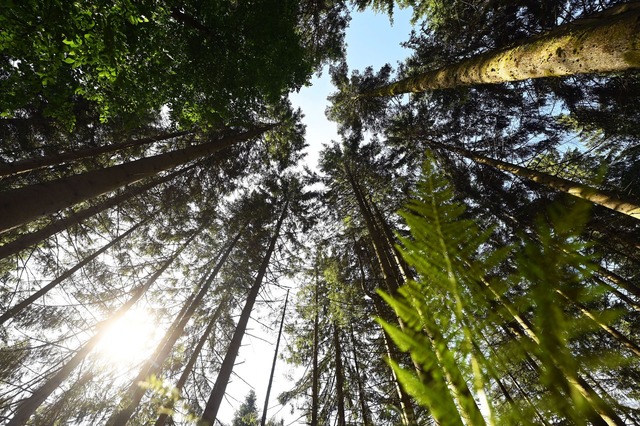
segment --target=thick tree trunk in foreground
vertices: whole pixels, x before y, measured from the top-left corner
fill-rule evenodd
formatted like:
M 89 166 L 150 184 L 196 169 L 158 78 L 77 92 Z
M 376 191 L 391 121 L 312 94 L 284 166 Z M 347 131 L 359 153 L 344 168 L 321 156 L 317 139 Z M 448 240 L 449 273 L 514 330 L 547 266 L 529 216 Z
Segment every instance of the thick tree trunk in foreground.
M 165 133 L 156 136 L 134 140 L 129 140 L 124 142 L 83 149 L 51 155 L 43 157 L 37 157 L 16 161 L 12 163 L 0 164 L 0 177 L 4 176 L 15 175 L 26 172 L 35 170 L 49 166 L 58 165 L 73 161 L 106 153 L 118 151 L 127 148 L 145 145 L 186 135 L 192 132 L 182 131 L 181 132 Z
M 161 178 L 155 179 L 141 186 L 126 188 L 123 192 L 96 205 L 71 214 L 48 225 L 36 231 L 26 234 L 21 235 L 15 240 L 0 246 L 0 259 L 10 256 L 28 248 L 33 245 L 38 243 L 53 235 L 103 211 L 116 206 L 134 197 L 143 193 L 156 186 L 166 182 L 189 170 L 193 169 L 196 165 L 192 165 L 167 175 Z
M 25 401 L 21 403 L 16 413 L 6 426 L 15 426 L 23 424 L 34 414 L 37 409 L 55 389 L 59 387 L 95 347 L 99 343 L 108 327 L 120 318 L 137 302 L 173 262 L 195 237 L 199 233 L 199 229 L 168 259 L 162 265 L 153 275 L 146 280 L 144 284 L 134 291 L 133 296 L 122 306 L 106 321 L 98 326 L 98 330 L 96 334 L 89 339 L 64 365 L 54 376 L 49 379 Z
M 85 266 L 94 259 L 119 242 L 128 236 L 141 226 L 148 221 L 148 219 L 144 219 L 132 227 L 127 231 L 114 239 L 92 254 L 88 256 L 69 269 L 64 272 L 60 276 L 41 288 L 30 296 L 25 299 L 6 311 L 5 313 L 0 316 L 0 325 L 1 325 L 18 314 L 24 309 L 30 305 L 36 300 L 44 295 Z
M 287 214 L 288 206 L 288 202 L 285 201 L 282 212 L 278 220 L 265 255 L 259 268 L 258 273 L 250 290 L 244 307 L 241 314 L 233 336 L 228 348 L 209 399 L 204 410 L 202 417 L 202 424 L 208 426 L 212 426 L 216 419 L 218 411 L 234 366 L 235 360 L 239 350 L 253 307 L 258 295 L 264 277 L 266 273 L 272 255 L 275 250 L 277 241 L 279 237 L 282 224 Z
M 192 296 L 186 304 L 181 313 L 177 316 L 169 329 L 168 329 L 166 338 L 159 344 L 154 353 L 145 363 L 123 399 L 121 406 L 126 407 L 111 416 L 106 425 L 118 426 L 126 424 L 139 404 L 147 389 L 141 387 L 139 383 L 147 379 L 152 375 L 160 371 L 165 361 L 168 357 L 175 344 L 182 334 L 186 325 L 202 302 L 217 275 L 235 246 L 240 237 L 242 229 L 225 250 L 224 252 L 218 255 L 217 263 L 208 278 L 202 284 L 197 294 Z M 222 296 L 221 301 L 226 297 Z
M 472 85 L 497 83 L 546 77 L 555 77 L 579 74 L 616 72 L 640 68 L 640 6 L 637 2 L 616 6 L 602 13 L 561 26 L 547 33 L 527 40 L 515 46 L 495 51 L 491 51 L 460 62 L 404 79 L 362 94 L 361 97 L 390 96 L 399 94 Z
M 431 145 L 457 153 L 478 163 L 489 165 L 496 168 L 533 181 L 540 184 L 592 202 L 615 211 L 628 215 L 636 219 L 640 220 L 640 203 L 636 201 L 607 193 L 592 187 L 548 174 L 502 161 L 493 159 L 473 152 L 463 148 L 437 143 L 431 143 Z
M 261 426 L 265 426 L 266 422 L 268 407 L 269 400 L 275 369 L 279 348 L 285 318 L 287 303 L 288 302 L 289 290 L 287 290 L 280 326 L 276 345 L 272 365 L 269 381 L 267 389 L 261 422 Z
M 54 213 L 61 209 L 81 202 L 143 179 L 188 162 L 214 153 L 239 142 L 255 138 L 276 125 L 255 128 L 243 133 L 206 143 L 142 159 L 103 169 L 88 172 L 0 193 L 0 233 L 24 224 L 43 216 Z

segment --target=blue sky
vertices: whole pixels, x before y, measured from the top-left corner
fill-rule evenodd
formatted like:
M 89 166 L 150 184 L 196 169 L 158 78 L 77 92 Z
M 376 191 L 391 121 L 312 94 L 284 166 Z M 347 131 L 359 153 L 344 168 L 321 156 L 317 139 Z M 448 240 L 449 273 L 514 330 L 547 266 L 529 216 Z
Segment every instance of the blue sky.
M 350 70 L 362 70 L 368 66 L 372 66 L 376 70 L 389 62 L 395 68 L 399 60 L 403 60 L 410 54 L 409 50 L 401 47 L 400 43 L 407 41 L 412 28 L 410 24 L 411 14 L 411 9 L 399 10 L 395 9 L 393 25 L 390 24 L 388 16 L 384 14 L 379 14 L 369 11 L 361 13 L 354 12 L 346 35 L 347 51 L 347 60 Z M 320 78 L 314 77 L 310 87 L 303 87 L 299 93 L 292 93 L 291 99 L 294 106 L 300 107 L 305 115 L 304 122 L 307 126 L 308 158 L 308 163 L 312 168 L 317 164 L 318 152 L 323 144 L 338 139 L 335 123 L 329 122 L 326 118 L 324 112 L 327 106 L 327 97 L 336 90 L 331 83 L 327 68 Z
M 411 17 L 411 10 L 395 10 L 393 26 L 386 15 L 372 12 L 354 13 L 346 34 L 347 52 L 347 60 L 350 70 L 358 69 L 362 70 L 368 66 L 373 66 L 375 70 L 388 63 L 394 66 L 409 55 L 410 51 L 401 47 L 399 43 L 408 40 L 412 27 L 409 22 Z M 234 411 L 244 399 L 250 388 L 243 380 L 254 386 L 260 413 L 263 405 L 275 345 L 264 342 L 262 338 L 275 342 L 275 331 L 269 332 L 252 319 L 249 324 L 249 334 L 243 340 L 243 345 L 239 353 L 234 371 L 242 380 L 235 376 L 227 388 L 227 398 L 222 404 L 219 417 L 226 424 L 230 424 Z M 307 126 L 306 137 L 309 145 L 307 163 L 310 167 L 315 168 L 322 144 L 338 139 L 335 123 L 327 121 L 324 112 L 327 106 L 327 97 L 336 90 L 331 84 L 327 69 L 320 78 L 314 77 L 309 87 L 302 88 L 299 93 L 292 94 L 291 99 L 294 107 L 300 107 L 305 115 L 304 122 Z M 271 397 L 269 417 L 274 415 L 285 420 L 285 425 L 294 424 L 305 424 L 304 419 L 295 421 L 302 413 L 291 413 L 290 408 L 279 406 L 276 400 L 279 393 L 292 387 L 293 382 L 284 375 L 290 373 L 289 368 L 282 360 L 278 360 Z M 260 318 L 268 314 L 266 308 L 253 314 L 264 323 L 271 323 L 270 318 Z M 286 336 L 281 345 L 281 350 L 287 345 Z M 289 316 L 294 309 L 290 304 Z

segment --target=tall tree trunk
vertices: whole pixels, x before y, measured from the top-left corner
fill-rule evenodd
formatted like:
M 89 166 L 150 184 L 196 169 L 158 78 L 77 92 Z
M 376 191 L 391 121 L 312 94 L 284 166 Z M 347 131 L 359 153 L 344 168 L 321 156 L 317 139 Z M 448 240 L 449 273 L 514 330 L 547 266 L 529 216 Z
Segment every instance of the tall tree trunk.
M 478 163 L 489 165 L 500 170 L 506 171 L 518 176 L 523 177 L 543 185 L 595 203 L 610 209 L 630 216 L 640 220 L 640 205 L 637 201 L 620 196 L 610 194 L 592 187 L 548 174 L 502 161 L 493 159 L 473 152 L 463 148 L 432 142 L 431 145 L 451 151 L 459 154 Z
M 319 282 L 317 266 L 315 267 L 315 292 L 314 297 L 315 301 L 314 314 L 313 361 L 312 368 L 312 396 L 311 419 L 311 426 L 318 426 L 319 400 L 319 376 L 318 363 L 319 341 Z
M 266 421 L 268 408 L 269 398 L 273 380 L 275 369 L 279 348 L 285 318 L 287 303 L 288 302 L 289 290 L 287 292 L 283 309 L 282 317 L 275 349 L 269 381 L 267 389 L 261 422 L 261 426 L 266 426 Z
M 161 266 L 153 275 L 146 280 L 144 284 L 134 291 L 133 296 L 122 306 L 106 321 L 98 325 L 98 330 L 63 366 L 54 376 L 49 379 L 27 399 L 21 403 L 14 416 L 6 426 L 20 425 L 23 424 L 33 415 L 36 410 L 55 389 L 57 389 L 96 346 L 102 338 L 109 325 L 114 323 L 126 313 L 146 292 L 191 242 L 201 230 L 198 230 L 168 259 Z
M 335 365 L 336 387 L 336 396 L 338 412 L 337 422 L 337 426 L 346 426 L 345 406 L 344 405 L 345 400 L 344 391 L 345 378 L 344 377 L 344 371 L 342 361 L 342 351 L 337 324 L 334 321 L 333 328 L 333 337 L 335 353 Z
M 351 322 L 350 327 L 350 333 L 352 349 L 352 355 L 353 355 L 356 378 L 358 390 L 358 399 L 360 407 L 362 414 L 362 418 L 363 426 L 372 426 L 372 422 L 370 416 L 370 412 L 366 400 L 366 391 L 362 379 L 360 365 L 356 348 L 356 340 L 355 335 L 353 329 L 353 325 Z
M 146 158 L 103 169 L 88 172 L 0 193 L 0 232 L 4 232 L 38 218 L 55 212 L 63 208 L 73 205 L 135 182 L 196 159 L 207 156 L 235 144 L 258 136 L 276 125 L 268 125 L 254 128 L 244 133 Z
M 216 420 L 217 414 L 229 380 L 249 319 L 272 255 L 275 250 L 277 241 L 279 237 L 281 228 L 287 214 L 288 208 L 288 201 L 285 201 L 281 214 L 278 220 L 265 255 L 259 268 L 258 273 L 250 290 L 244 307 L 241 314 L 233 336 L 228 348 L 209 399 L 204 410 L 202 417 L 202 422 L 203 426 L 212 426 Z
M 93 206 L 71 214 L 48 225 L 36 231 L 26 234 L 21 235 L 15 240 L 0 246 L 0 259 L 6 258 L 42 241 L 51 236 L 96 214 L 120 204 L 134 197 L 143 193 L 156 186 L 169 181 L 174 178 L 194 168 L 194 164 L 160 178 L 152 180 L 140 186 L 127 188 L 121 193 Z
M 188 363 L 186 364 L 176 385 L 176 389 L 180 392 L 183 389 L 203 348 L 219 318 L 224 308 L 225 309 L 230 298 L 230 293 L 226 293 L 222 298 L 217 308 L 211 317 L 207 327 L 201 336 L 189 359 Z M 162 413 L 159 416 L 154 426 L 164 426 L 171 416 L 167 413 Z M 173 409 L 173 406 L 166 408 Z
M 25 299 L 6 311 L 5 313 L 0 316 L 0 325 L 4 324 L 5 322 L 14 317 L 31 304 L 78 271 L 107 250 L 124 239 L 148 221 L 148 218 L 139 222 L 128 230 L 105 245 L 101 248 L 79 262 L 71 268 L 67 270 L 58 277 Z
M 403 79 L 362 94 L 361 97 L 390 96 L 399 94 L 480 84 L 488 84 L 546 77 L 557 77 L 577 74 L 615 72 L 640 68 L 639 52 L 640 36 L 638 19 L 640 15 L 640 7 L 637 2 L 613 7 L 602 13 L 561 26 L 545 34 L 531 38 L 517 45 L 495 51 L 490 51 L 460 62 Z
M 67 162 L 73 161 L 106 153 L 113 152 L 128 148 L 145 145 L 186 135 L 193 132 L 181 131 L 180 132 L 164 133 L 151 137 L 134 140 L 129 140 L 121 143 L 111 144 L 56 154 L 49 155 L 44 157 L 37 157 L 16 161 L 12 163 L 0 164 L 0 177 L 14 175 L 50 166 L 63 164 Z
M 117 426 L 126 424 L 139 404 L 146 391 L 139 383 L 147 379 L 152 375 L 160 371 L 165 361 L 168 357 L 176 342 L 182 334 L 186 325 L 202 302 L 217 275 L 235 246 L 240 237 L 242 229 L 236 236 L 226 249 L 217 256 L 217 262 L 213 270 L 209 276 L 200 287 L 199 291 L 184 305 L 183 310 L 176 318 L 168 330 L 166 338 L 160 343 L 150 358 L 145 362 L 138 375 L 127 392 L 120 405 L 125 407 L 111 416 L 105 425 Z

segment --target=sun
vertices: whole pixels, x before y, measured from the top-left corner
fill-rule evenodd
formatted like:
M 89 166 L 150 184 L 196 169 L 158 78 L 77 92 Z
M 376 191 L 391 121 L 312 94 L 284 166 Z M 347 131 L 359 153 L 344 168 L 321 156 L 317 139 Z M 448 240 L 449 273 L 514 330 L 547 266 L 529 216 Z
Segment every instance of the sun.
M 108 326 L 96 347 L 96 352 L 103 361 L 110 364 L 121 365 L 131 365 L 141 361 L 149 356 L 155 345 L 161 332 L 158 327 L 156 319 L 145 309 L 139 308 L 130 310 L 118 320 Z

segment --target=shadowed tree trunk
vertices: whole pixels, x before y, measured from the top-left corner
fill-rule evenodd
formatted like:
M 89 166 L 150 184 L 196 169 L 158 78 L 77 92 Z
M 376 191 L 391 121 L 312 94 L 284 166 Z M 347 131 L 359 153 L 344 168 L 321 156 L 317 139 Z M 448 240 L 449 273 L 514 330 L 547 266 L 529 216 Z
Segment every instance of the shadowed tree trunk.
M 518 176 L 526 178 L 540 184 L 592 202 L 615 211 L 625 214 L 640 220 L 640 203 L 634 200 L 610 194 L 592 187 L 548 174 L 502 161 L 493 159 L 473 152 L 463 148 L 451 146 L 439 143 L 430 142 L 430 145 L 448 150 L 459 154 L 478 163 L 492 166 L 500 170 L 506 171 Z
M 9 230 L 43 216 L 54 213 L 61 209 L 84 201 L 148 177 L 154 176 L 161 172 L 199 158 L 205 157 L 239 142 L 255 138 L 276 125 L 269 125 L 254 128 L 246 132 L 210 142 L 106 168 L 28 186 L 0 193 L 0 233 Z
M 246 301 L 224 359 L 202 416 L 202 424 L 208 426 L 212 426 L 217 418 L 217 414 L 229 380 L 249 319 L 272 255 L 275 250 L 277 241 L 279 237 L 282 224 L 286 217 L 288 209 L 288 201 L 285 201 L 282 212 L 278 220 L 265 255 L 259 268 L 258 273 L 250 290 Z
M 336 387 L 336 396 L 338 413 L 337 420 L 337 426 L 346 426 L 346 421 L 344 401 L 344 384 L 345 380 L 344 375 L 344 371 L 342 361 L 342 350 L 337 326 L 334 321 L 333 328 L 333 337 L 335 353 L 335 365 Z
M 319 291 L 318 287 L 319 283 L 317 265 L 315 268 L 315 292 L 314 297 L 315 301 L 314 314 L 313 352 L 312 379 L 312 396 L 311 419 L 311 426 L 318 426 L 319 398 L 319 379 L 318 362 L 319 340 L 319 296 L 318 298 Z
M 282 317 L 275 349 L 269 381 L 266 394 L 261 423 L 261 426 L 265 426 L 268 408 L 269 398 L 273 380 L 280 342 L 284 323 L 289 293 L 289 289 L 287 292 L 283 309 Z
M 102 338 L 109 325 L 114 323 L 126 313 L 146 292 L 199 233 L 199 229 L 168 259 L 164 263 L 153 275 L 146 280 L 144 284 L 134 291 L 133 296 L 122 306 L 106 321 L 98 325 L 98 332 L 93 336 L 78 350 L 75 353 L 54 376 L 49 379 L 27 399 L 21 403 L 12 419 L 6 426 L 20 425 L 23 424 L 34 414 L 37 409 L 55 389 L 57 389 L 96 346 Z
M 141 221 L 132 227 L 127 231 L 114 239 L 92 254 L 88 256 L 69 269 L 64 272 L 60 276 L 41 288 L 30 296 L 25 299 L 6 311 L 3 315 L 0 316 L 0 325 L 1 325 L 18 314 L 24 309 L 30 305 L 36 300 L 44 295 L 85 266 L 97 257 L 116 244 L 128 236 L 149 220 L 148 218 Z
M 126 141 L 119 143 L 94 147 L 40 157 L 26 159 L 4 164 L 0 164 L 0 177 L 5 176 L 15 175 L 49 166 L 58 165 L 84 158 L 91 157 L 132 147 L 140 146 L 183 136 L 192 133 L 185 131 L 179 132 L 165 133 L 152 137 Z
M 390 96 L 399 94 L 472 85 L 497 83 L 554 76 L 555 77 L 579 74 L 617 72 L 640 68 L 640 35 L 638 19 L 640 15 L 640 7 L 637 2 L 616 6 L 604 12 L 559 27 L 545 34 L 531 38 L 519 44 L 500 50 L 487 52 L 454 64 L 406 78 L 362 94 L 361 97 Z
M 215 268 L 202 284 L 198 293 L 191 297 L 189 301 L 184 305 L 183 310 L 176 318 L 167 332 L 166 338 L 159 344 L 154 353 L 146 362 L 141 369 L 138 375 L 127 392 L 120 405 L 125 407 L 111 416 L 105 425 L 117 426 L 126 424 L 139 404 L 146 391 L 147 390 L 138 384 L 161 370 L 162 366 L 169 355 L 176 342 L 182 334 L 186 325 L 202 302 L 217 275 L 235 246 L 240 237 L 242 230 L 240 230 L 232 241 L 224 251 L 217 256 Z
M 4 258 L 17 253 L 71 226 L 75 225 L 88 218 L 103 211 L 116 206 L 134 197 L 143 193 L 156 186 L 169 181 L 174 178 L 194 168 L 196 165 L 192 165 L 137 187 L 126 188 L 123 192 L 96 205 L 71 214 L 61 219 L 55 221 L 41 229 L 30 233 L 21 235 L 15 240 L 0 246 L 0 259 Z

